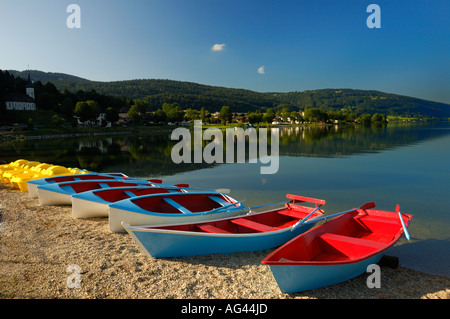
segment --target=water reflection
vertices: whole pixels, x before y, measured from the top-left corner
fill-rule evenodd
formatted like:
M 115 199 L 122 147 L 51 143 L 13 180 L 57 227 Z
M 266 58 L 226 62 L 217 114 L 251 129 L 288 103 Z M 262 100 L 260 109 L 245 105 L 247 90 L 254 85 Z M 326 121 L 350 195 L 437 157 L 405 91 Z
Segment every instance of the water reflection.
M 18 158 L 26 158 L 42 162 L 55 163 L 70 167 L 78 167 L 100 172 L 120 171 L 132 176 L 165 176 L 214 166 L 221 164 L 193 163 L 186 163 L 174 164 L 171 158 L 171 152 L 173 147 L 179 140 L 171 140 L 169 131 L 150 134 L 131 134 L 107 137 L 103 136 L 76 138 L 32 140 L 4 142 L 0 144 L 1 158 L 4 162 L 12 161 Z M 448 121 L 429 125 L 419 124 L 391 124 L 367 127 L 359 126 L 325 126 L 287 127 L 279 128 L 279 156 L 300 157 L 320 157 L 324 158 L 350 156 L 355 154 L 379 152 L 403 145 L 410 145 L 445 135 L 450 133 Z M 226 154 L 226 134 L 223 134 L 223 147 Z M 211 141 L 202 141 L 203 149 Z M 245 149 L 248 162 L 248 140 Z

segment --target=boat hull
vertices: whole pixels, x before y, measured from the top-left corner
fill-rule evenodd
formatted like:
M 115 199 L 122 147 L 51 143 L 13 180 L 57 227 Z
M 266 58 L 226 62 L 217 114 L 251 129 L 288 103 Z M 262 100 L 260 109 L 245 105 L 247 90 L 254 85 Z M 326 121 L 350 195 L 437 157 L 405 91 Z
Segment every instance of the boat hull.
M 99 217 L 108 217 L 108 202 L 98 202 L 85 199 L 73 195 L 71 197 L 72 213 L 72 217 L 79 219 Z
M 306 291 L 337 284 L 354 278 L 364 273 L 369 265 L 378 263 L 383 254 L 379 254 L 372 257 L 356 263 L 332 265 L 304 265 L 300 266 L 296 265 L 268 265 L 280 289 L 284 293 L 290 293 Z
M 109 214 L 109 226 L 112 232 L 127 232 L 122 225 L 122 222 L 135 226 L 143 226 L 177 224 L 194 223 L 237 216 L 246 213 L 242 211 L 225 210 L 222 212 L 218 212 L 211 214 L 164 214 L 140 213 L 131 211 L 124 209 L 115 208 L 110 205 L 108 206 Z
M 71 194 L 55 192 L 56 191 L 46 189 L 44 188 L 38 187 L 38 190 L 37 190 L 39 202 L 41 206 L 60 206 L 71 205 Z
M 30 183 L 33 181 L 29 181 L 27 182 L 28 196 L 31 198 L 38 198 L 37 187 L 41 184 L 35 183 Z M 35 181 L 37 181 L 36 179 Z
M 312 228 L 315 224 L 309 224 L 301 226 L 292 231 L 291 227 L 274 232 L 264 233 L 234 234 L 218 234 L 175 231 L 176 232 L 159 229 L 148 229 L 141 227 L 132 227 L 124 223 L 122 225 L 131 236 L 143 252 L 152 257 L 176 257 L 200 255 L 215 254 L 227 254 L 240 252 L 264 250 L 279 246 L 298 235 Z

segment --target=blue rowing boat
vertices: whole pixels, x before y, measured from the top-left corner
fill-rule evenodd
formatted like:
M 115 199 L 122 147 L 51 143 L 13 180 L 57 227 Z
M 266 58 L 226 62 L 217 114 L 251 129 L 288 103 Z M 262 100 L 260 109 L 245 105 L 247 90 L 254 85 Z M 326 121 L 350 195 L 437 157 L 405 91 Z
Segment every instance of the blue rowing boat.
M 37 198 L 38 196 L 37 191 L 37 187 L 42 185 L 53 184 L 57 183 L 74 181 L 93 180 L 110 180 L 130 178 L 128 176 L 122 173 L 100 173 L 90 172 L 86 174 L 72 174 L 41 178 L 27 181 L 28 193 L 30 198 Z
M 114 179 L 110 180 L 106 179 L 101 179 L 99 180 L 90 180 L 74 181 L 41 185 L 37 187 L 37 192 L 40 204 L 44 206 L 47 205 L 72 205 L 71 197 L 72 195 L 97 189 L 116 187 L 135 186 L 145 185 L 150 186 L 162 185 L 160 184 L 156 184 L 146 180 L 130 180 Z
M 163 186 L 157 187 L 153 185 L 128 186 L 124 187 L 114 187 L 98 189 L 79 193 L 71 196 L 72 206 L 72 217 L 78 218 L 108 217 L 108 205 L 121 200 L 134 197 L 162 193 L 185 192 L 185 188 L 190 186 L 186 184 L 177 184 L 173 186 Z
M 291 201 L 261 206 L 266 206 L 284 204 L 284 206 L 267 211 L 220 219 L 203 222 L 187 223 L 179 225 L 153 226 L 131 226 L 124 221 L 122 225 L 138 245 L 143 252 L 152 257 L 174 257 L 213 254 L 225 254 L 238 252 L 263 250 L 279 246 L 289 240 L 313 227 L 314 223 L 304 223 L 305 221 L 323 214 L 319 206 L 326 204 L 324 200 L 315 199 L 287 194 L 287 198 Z M 304 202 L 316 203 L 315 207 L 299 205 Z
M 108 205 L 109 211 L 109 221 L 110 229 L 114 232 L 125 232 L 121 222 L 137 226 L 148 225 L 160 225 L 175 224 L 197 222 L 222 218 L 243 214 L 242 209 L 246 206 L 225 194 L 213 191 L 196 192 L 157 194 L 134 197 L 115 202 Z

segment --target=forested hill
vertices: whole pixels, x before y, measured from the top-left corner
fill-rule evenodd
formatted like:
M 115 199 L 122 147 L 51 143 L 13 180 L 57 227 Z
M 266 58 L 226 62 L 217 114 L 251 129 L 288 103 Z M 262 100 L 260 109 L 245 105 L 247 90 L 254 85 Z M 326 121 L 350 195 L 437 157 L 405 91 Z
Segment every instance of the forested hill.
M 60 91 L 67 89 L 74 93 L 80 90 L 87 91 L 94 90 L 100 94 L 120 96 L 124 96 L 128 99 L 146 99 L 150 104 L 151 108 L 155 110 L 161 107 L 163 103 L 179 103 L 182 108 L 199 109 L 203 107 L 211 112 L 218 111 L 225 105 L 229 105 L 233 112 L 252 112 L 258 110 L 263 111 L 268 108 L 288 108 L 294 111 L 302 110 L 306 108 L 318 108 L 328 111 L 332 110 L 350 112 L 361 114 L 367 113 L 371 114 L 382 113 L 387 115 L 450 118 L 450 105 L 416 98 L 369 90 L 338 89 L 326 89 L 281 93 L 261 93 L 248 90 L 204 85 L 190 82 L 156 79 L 148 79 L 105 82 L 92 81 L 70 75 L 59 73 L 49 73 L 38 71 L 8 71 L 13 75 L 27 78 L 29 72 L 33 81 L 52 82 Z
M 354 112 L 359 114 L 363 114 L 367 113 L 371 114 L 378 113 L 389 115 L 419 117 L 431 117 L 448 118 L 450 114 L 450 104 L 436 102 L 410 97 L 371 90 L 333 89 L 316 90 L 299 92 L 291 92 L 277 95 L 278 100 L 282 103 L 286 103 L 299 106 L 306 108 L 317 108 L 329 111 L 329 110 L 349 112 Z

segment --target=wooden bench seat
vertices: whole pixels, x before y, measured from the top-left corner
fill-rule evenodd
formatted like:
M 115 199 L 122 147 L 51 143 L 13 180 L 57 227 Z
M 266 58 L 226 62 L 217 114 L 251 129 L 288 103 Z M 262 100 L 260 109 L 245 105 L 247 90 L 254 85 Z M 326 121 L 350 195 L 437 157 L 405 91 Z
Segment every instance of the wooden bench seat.
M 356 219 L 359 220 L 361 222 L 372 222 L 390 224 L 398 225 L 400 223 L 400 219 L 398 218 L 381 218 L 376 216 L 372 216 L 368 215 L 370 216 L 362 216 Z
M 370 240 L 353 237 L 329 233 L 325 233 L 320 236 L 320 237 L 328 242 L 341 242 L 346 244 L 350 244 L 354 245 L 371 247 L 379 249 L 380 248 L 384 248 L 386 245 L 377 241 Z
M 192 214 L 192 212 L 183 206 L 176 202 L 170 198 L 163 198 L 164 200 L 165 201 L 177 209 L 182 213 L 185 214 Z
M 134 197 L 138 196 L 137 195 L 130 191 L 124 191 L 125 194 L 131 198 Z
M 275 231 L 280 229 L 270 226 L 266 225 L 256 222 L 246 219 L 240 218 L 238 219 L 234 219 L 230 221 L 233 223 L 242 226 L 252 229 L 262 232 Z
M 230 234 L 232 233 L 225 230 L 214 226 L 209 224 L 204 224 L 206 225 L 197 225 L 198 228 L 206 232 L 211 233 L 219 233 L 226 234 Z
M 294 218 L 301 219 L 307 216 L 306 215 L 304 212 L 302 212 L 294 210 L 287 209 L 283 209 L 279 211 L 277 211 L 278 214 Z
M 222 206 L 226 206 L 231 204 L 233 203 L 230 203 L 219 197 L 215 196 L 208 196 L 209 198 Z
M 347 236 L 340 235 L 329 233 L 325 233 L 320 236 L 320 238 L 342 253 L 351 258 L 356 259 L 370 254 L 378 250 L 386 248 L 386 244 L 371 240 L 364 239 Z

